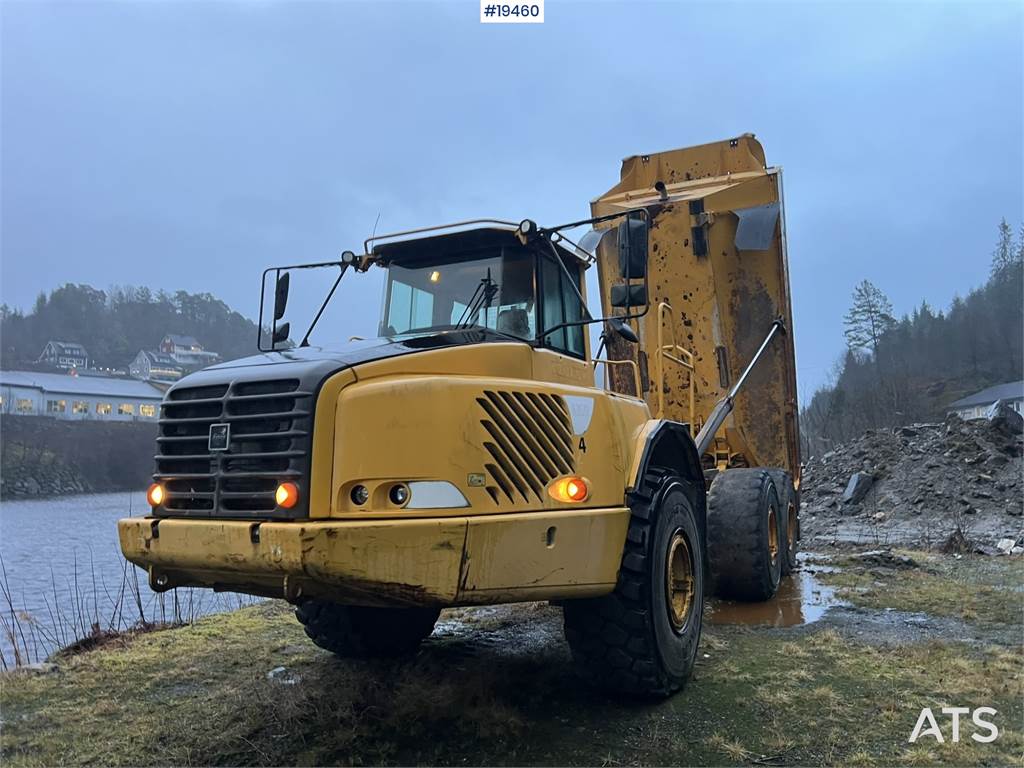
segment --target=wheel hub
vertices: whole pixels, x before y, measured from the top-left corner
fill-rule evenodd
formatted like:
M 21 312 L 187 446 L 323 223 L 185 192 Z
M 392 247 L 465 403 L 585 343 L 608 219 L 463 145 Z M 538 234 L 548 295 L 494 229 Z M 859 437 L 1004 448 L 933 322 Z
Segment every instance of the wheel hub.
M 779 547 L 779 543 L 777 513 L 775 506 L 769 506 L 768 513 L 768 545 L 771 564 L 774 565 L 778 557 Z
M 695 592 L 695 584 L 693 560 L 689 544 L 682 531 L 676 531 L 670 541 L 666 566 L 667 585 L 666 596 L 669 617 L 673 626 L 678 633 L 686 626 L 693 608 Z

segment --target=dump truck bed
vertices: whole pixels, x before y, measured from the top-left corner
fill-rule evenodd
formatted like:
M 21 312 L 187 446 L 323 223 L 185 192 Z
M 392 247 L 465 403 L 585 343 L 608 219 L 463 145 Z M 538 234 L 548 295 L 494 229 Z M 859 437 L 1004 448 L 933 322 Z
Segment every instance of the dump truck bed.
M 775 320 L 781 318 L 788 332 L 774 340 L 749 376 L 732 413 L 704 458 L 705 467 L 764 466 L 787 468 L 799 483 L 799 450 L 795 360 L 790 301 L 781 169 L 767 166 L 763 149 L 750 133 L 734 139 L 682 149 L 629 157 L 623 161 L 620 182 L 590 205 L 595 217 L 645 207 L 650 214 L 648 283 L 650 310 L 637 322 L 640 346 L 614 340 L 608 349 L 611 359 L 635 359 L 640 367 L 643 393 L 653 411 L 668 419 L 690 423 L 694 435 L 754 355 Z M 605 314 L 614 314 L 609 295 L 613 285 L 622 283 L 614 238 L 604 238 L 597 252 L 602 304 Z M 630 381 L 613 382 L 624 390 L 632 389 Z M 692 360 L 692 370 L 678 363 Z

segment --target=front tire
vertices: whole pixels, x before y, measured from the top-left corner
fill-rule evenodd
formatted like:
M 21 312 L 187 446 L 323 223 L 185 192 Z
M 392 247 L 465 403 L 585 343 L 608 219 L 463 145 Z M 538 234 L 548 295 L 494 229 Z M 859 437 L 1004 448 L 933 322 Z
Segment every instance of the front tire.
M 631 517 L 616 589 L 612 594 L 598 598 L 570 601 L 564 605 L 565 634 L 577 668 L 595 684 L 618 693 L 667 696 L 681 689 L 693 671 L 702 625 L 705 562 L 704 547 L 696 517 L 695 487 L 675 475 L 656 471 L 647 474 L 639 490 L 631 495 Z
M 323 600 L 306 600 L 297 607 L 295 612 L 307 635 L 316 645 L 343 657 L 358 658 L 381 657 L 397 657 L 414 653 L 424 639 L 431 634 L 440 612 L 438 608 L 385 608 L 343 605 Z

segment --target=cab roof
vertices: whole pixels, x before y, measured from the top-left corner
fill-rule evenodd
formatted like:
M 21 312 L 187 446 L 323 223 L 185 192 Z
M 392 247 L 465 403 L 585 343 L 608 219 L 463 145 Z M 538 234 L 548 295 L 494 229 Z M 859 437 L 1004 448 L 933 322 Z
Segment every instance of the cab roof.
M 394 261 L 408 262 L 431 261 L 467 255 L 479 250 L 494 247 L 525 248 L 516 236 L 516 225 L 495 223 L 487 226 L 428 234 L 430 229 L 422 236 L 405 236 L 419 233 L 413 232 L 378 236 L 375 240 L 388 240 L 374 245 L 370 253 L 376 260 L 385 264 Z M 561 243 L 555 243 L 555 247 L 564 259 L 579 261 L 584 266 L 590 262 L 584 253 Z

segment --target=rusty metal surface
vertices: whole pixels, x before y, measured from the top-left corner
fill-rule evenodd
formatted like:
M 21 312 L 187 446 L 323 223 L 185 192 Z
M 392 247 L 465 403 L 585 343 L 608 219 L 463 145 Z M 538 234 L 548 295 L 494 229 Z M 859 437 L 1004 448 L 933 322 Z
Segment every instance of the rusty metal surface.
M 714 448 L 737 464 L 784 467 L 799 478 L 798 434 L 794 348 L 779 169 L 765 167 L 764 152 L 752 135 L 692 148 L 627 158 L 623 163 L 621 182 L 591 204 L 593 215 L 603 215 L 650 201 L 652 218 L 649 255 L 650 305 L 665 301 L 673 308 L 668 320 L 680 344 L 694 353 L 696 373 L 696 429 L 704 422 L 731 382 L 748 363 L 776 318 L 782 316 L 789 332 L 773 342 L 739 394 L 734 411 L 719 434 Z M 778 203 L 780 214 L 765 250 L 739 250 L 735 244 L 740 211 Z M 635 358 L 655 387 L 658 313 L 652 310 L 636 326 L 641 340 L 640 349 L 624 343 L 610 344 L 609 357 L 616 359 Z M 664 396 L 666 418 L 688 422 L 687 370 L 666 362 Z M 597 252 L 603 310 L 611 315 L 610 289 L 619 279 L 614 242 Z M 643 393 L 652 411 L 658 403 L 657 392 L 649 388 Z M 701 233 L 707 242 L 705 255 L 694 244 Z M 668 200 L 660 199 L 654 185 L 663 182 Z
M 212 587 L 294 600 L 310 595 L 364 605 L 464 605 L 574 597 L 590 597 L 608 593 L 614 587 L 630 513 L 627 507 L 548 510 L 509 515 L 377 520 L 334 520 L 253 524 L 247 521 L 126 518 L 117 523 L 121 549 L 129 560 L 149 572 L 155 589 L 160 591 L 180 586 Z

